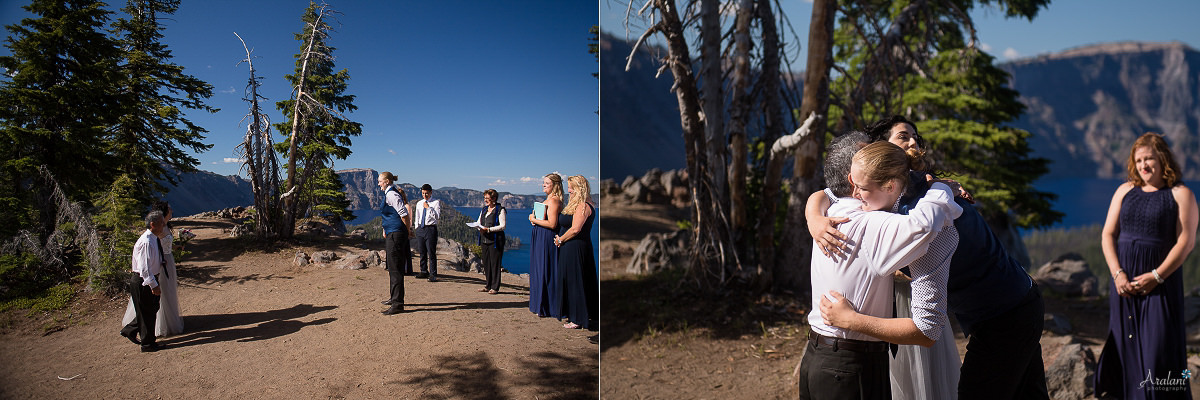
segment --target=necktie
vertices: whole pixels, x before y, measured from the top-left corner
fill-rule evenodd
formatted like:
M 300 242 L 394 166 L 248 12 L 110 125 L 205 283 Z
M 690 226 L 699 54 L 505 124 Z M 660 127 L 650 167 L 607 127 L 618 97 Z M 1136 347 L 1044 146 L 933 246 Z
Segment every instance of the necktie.
M 423 207 L 422 210 L 420 223 L 420 227 L 424 227 L 425 225 L 427 209 Z
M 155 242 L 160 258 L 160 265 L 161 269 L 166 277 L 170 278 L 165 266 L 166 263 L 159 238 L 155 236 L 152 240 Z

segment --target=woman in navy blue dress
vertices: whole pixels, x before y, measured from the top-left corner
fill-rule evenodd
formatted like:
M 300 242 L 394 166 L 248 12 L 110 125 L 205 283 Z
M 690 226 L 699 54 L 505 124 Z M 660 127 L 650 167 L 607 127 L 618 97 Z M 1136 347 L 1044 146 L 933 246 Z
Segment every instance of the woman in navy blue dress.
M 563 192 L 562 179 L 557 173 L 551 173 L 544 176 L 542 187 L 547 197 L 543 202 L 546 206 L 544 219 L 536 219 L 534 213 L 530 213 L 529 220 L 533 227 L 530 251 L 530 297 L 529 310 L 541 317 L 551 317 L 560 318 L 562 314 L 558 306 L 562 305 L 558 297 L 561 290 L 557 279 L 558 257 L 558 249 L 554 243 L 554 236 L 558 229 L 559 215 L 562 209 Z
M 582 328 L 592 330 L 599 330 L 598 317 L 599 286 L 596 261 L 590 235 L 594 221 L 595 213 L 590 194 L 590 187 L 586 178 L 581 175 L 576 175 L 568 178 L 569 201 L 559 220 L 559 235 L 555 237 L 555 242 L 559 247 L 558 265 L 563 286 L 562 290 L 561 311 L 568 321 L 563 327 L 571 329 Z
M 1197 226 L 1197 207 L 1193 192 L 1180 182 L 1181 171 L 1162 137 L 1148 132 L 1134 143 L 1127 164 L 1129 181 L 1119 186 L 1111 202 L 1102 236 L 1102 247 L 1112 279 L 1110 286 L 1110 331 L 1099 359 L 1095 380 L 1096 394 L 1128 399 L 1191 399 L 1189 380 L 1181 375 L 1188 369 L 1184 317 L 1183 278 L 1179 267 L 1193 248 Z

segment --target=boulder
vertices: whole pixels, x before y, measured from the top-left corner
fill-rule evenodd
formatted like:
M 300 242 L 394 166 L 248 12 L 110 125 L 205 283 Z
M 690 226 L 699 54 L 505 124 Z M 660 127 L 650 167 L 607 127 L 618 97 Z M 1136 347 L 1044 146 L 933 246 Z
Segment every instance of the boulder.
M 613 179 L 609 178 L 607 179 L 602 179 L 600 182 L 600 194 L 602 197 L 608 195 L 614 195 L 622 193 L 622 187 L 618 185 Z
M 336 253 L 332 251 L 320 251 L 313 254 L 311 258 L 312 262 L 317 263 L 321 263 L 326 264 L 338 259 L 338 257 Z
M 348 233 L 347 232 L 347 236 L 353 237 L 365 240 L 367 235 L 365 229 L 361 228 L 358 228 Z
M 625 178 L 621 185 L 621 187 L 623 191 L 628 190 L 628 189 L 633 183 L 637 181 L 638 180 L 631 175 Z
M 1092 296 L 1098 295 L 1098 279 L 1090 270 L 1086 262 L 1078 253 L 1067 253 L 1040 267 L 1033 277 L 1040 286 L 1060 295 L 1069 297 Z
M 302 251 L 298 251 L 294 259 L 293 264 L 297 266 L 304 266 L 310 264 L 310 256 Z
M 1094 389 L 1093 384 L 1094 375 L 1097 367 L 1094 353 L 1089 347 L 1078 343 L 1072 343 L 1063 347 L 1054 361 L 1046 370 L 1047 387 L 1051 398 L 1056 399 L 1089 399 L 1093 398 Z
M 249 225 L 242 224 L 238 224 L 231 230 L 230 237 L 236 238 L 240 237 L 249 236 L 253 234 L 253 232 Z
M 664 269 L 670 266 L 676 258 L 684 253 L 687 231 L 682 230 L 672 233 L 648 233 L 639 244 L 627 266 L 626 272 L 634 274 L 650 274 Z
M 358 270 L 367 268 L 364 262 L 365 257 L 361 254 L 351 254 L 344 258 L 337 266 L 338 269 Z
M 1049 331 L 1059 335 L 1068 335 L 1073 329 L 1069 321 L 1064 315 L 1053 313 L 1047 313 L 1043 315 L 1045 320 L 1044 325 L 1044 331 L 1048 330 Z

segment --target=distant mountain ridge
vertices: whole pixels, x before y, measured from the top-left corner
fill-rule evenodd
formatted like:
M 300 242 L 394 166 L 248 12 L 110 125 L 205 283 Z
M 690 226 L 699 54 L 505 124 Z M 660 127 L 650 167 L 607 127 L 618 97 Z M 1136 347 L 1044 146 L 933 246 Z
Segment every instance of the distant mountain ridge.
M 1011 74 L 1010 87 L 1018 91 L 1027 109 L 1021 118 L 1011 125 L 1033 133 L 1030 143 L 1035 155 L 1054 160 L 1049 177 L 1120 178 L 1125 176 L 1125 164 L 1133 141 L 1143 133 L 1153 131 L 1164 135 L 1181 165 L 1185 179 L 1192 180 L 1200 177 L 1200 52 L 1180 42 L 1151 43 L 1143 42 L 1119 42 L 1083 46 L 1056 53 L 1018 60 L 998 65 Z

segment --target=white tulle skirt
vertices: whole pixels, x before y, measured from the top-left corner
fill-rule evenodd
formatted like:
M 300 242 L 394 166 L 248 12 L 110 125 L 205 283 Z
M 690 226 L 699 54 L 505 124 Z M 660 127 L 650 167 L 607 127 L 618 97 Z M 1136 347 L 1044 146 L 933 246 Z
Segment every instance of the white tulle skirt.
M 961 362 L 951 327 L 947 325 L 942 328 L 941 338 L 930 348 L 913 345 L 900 345 L 895 357 L 890 359 L 890 379 L 893 399 L 898 400 L 909 399 L 913 400 L 934 399 L 957 399 L 957 389 L 960 373 Z M 911 285 L 907 282 L 895 282 L 897 318 L 911 318 Z

